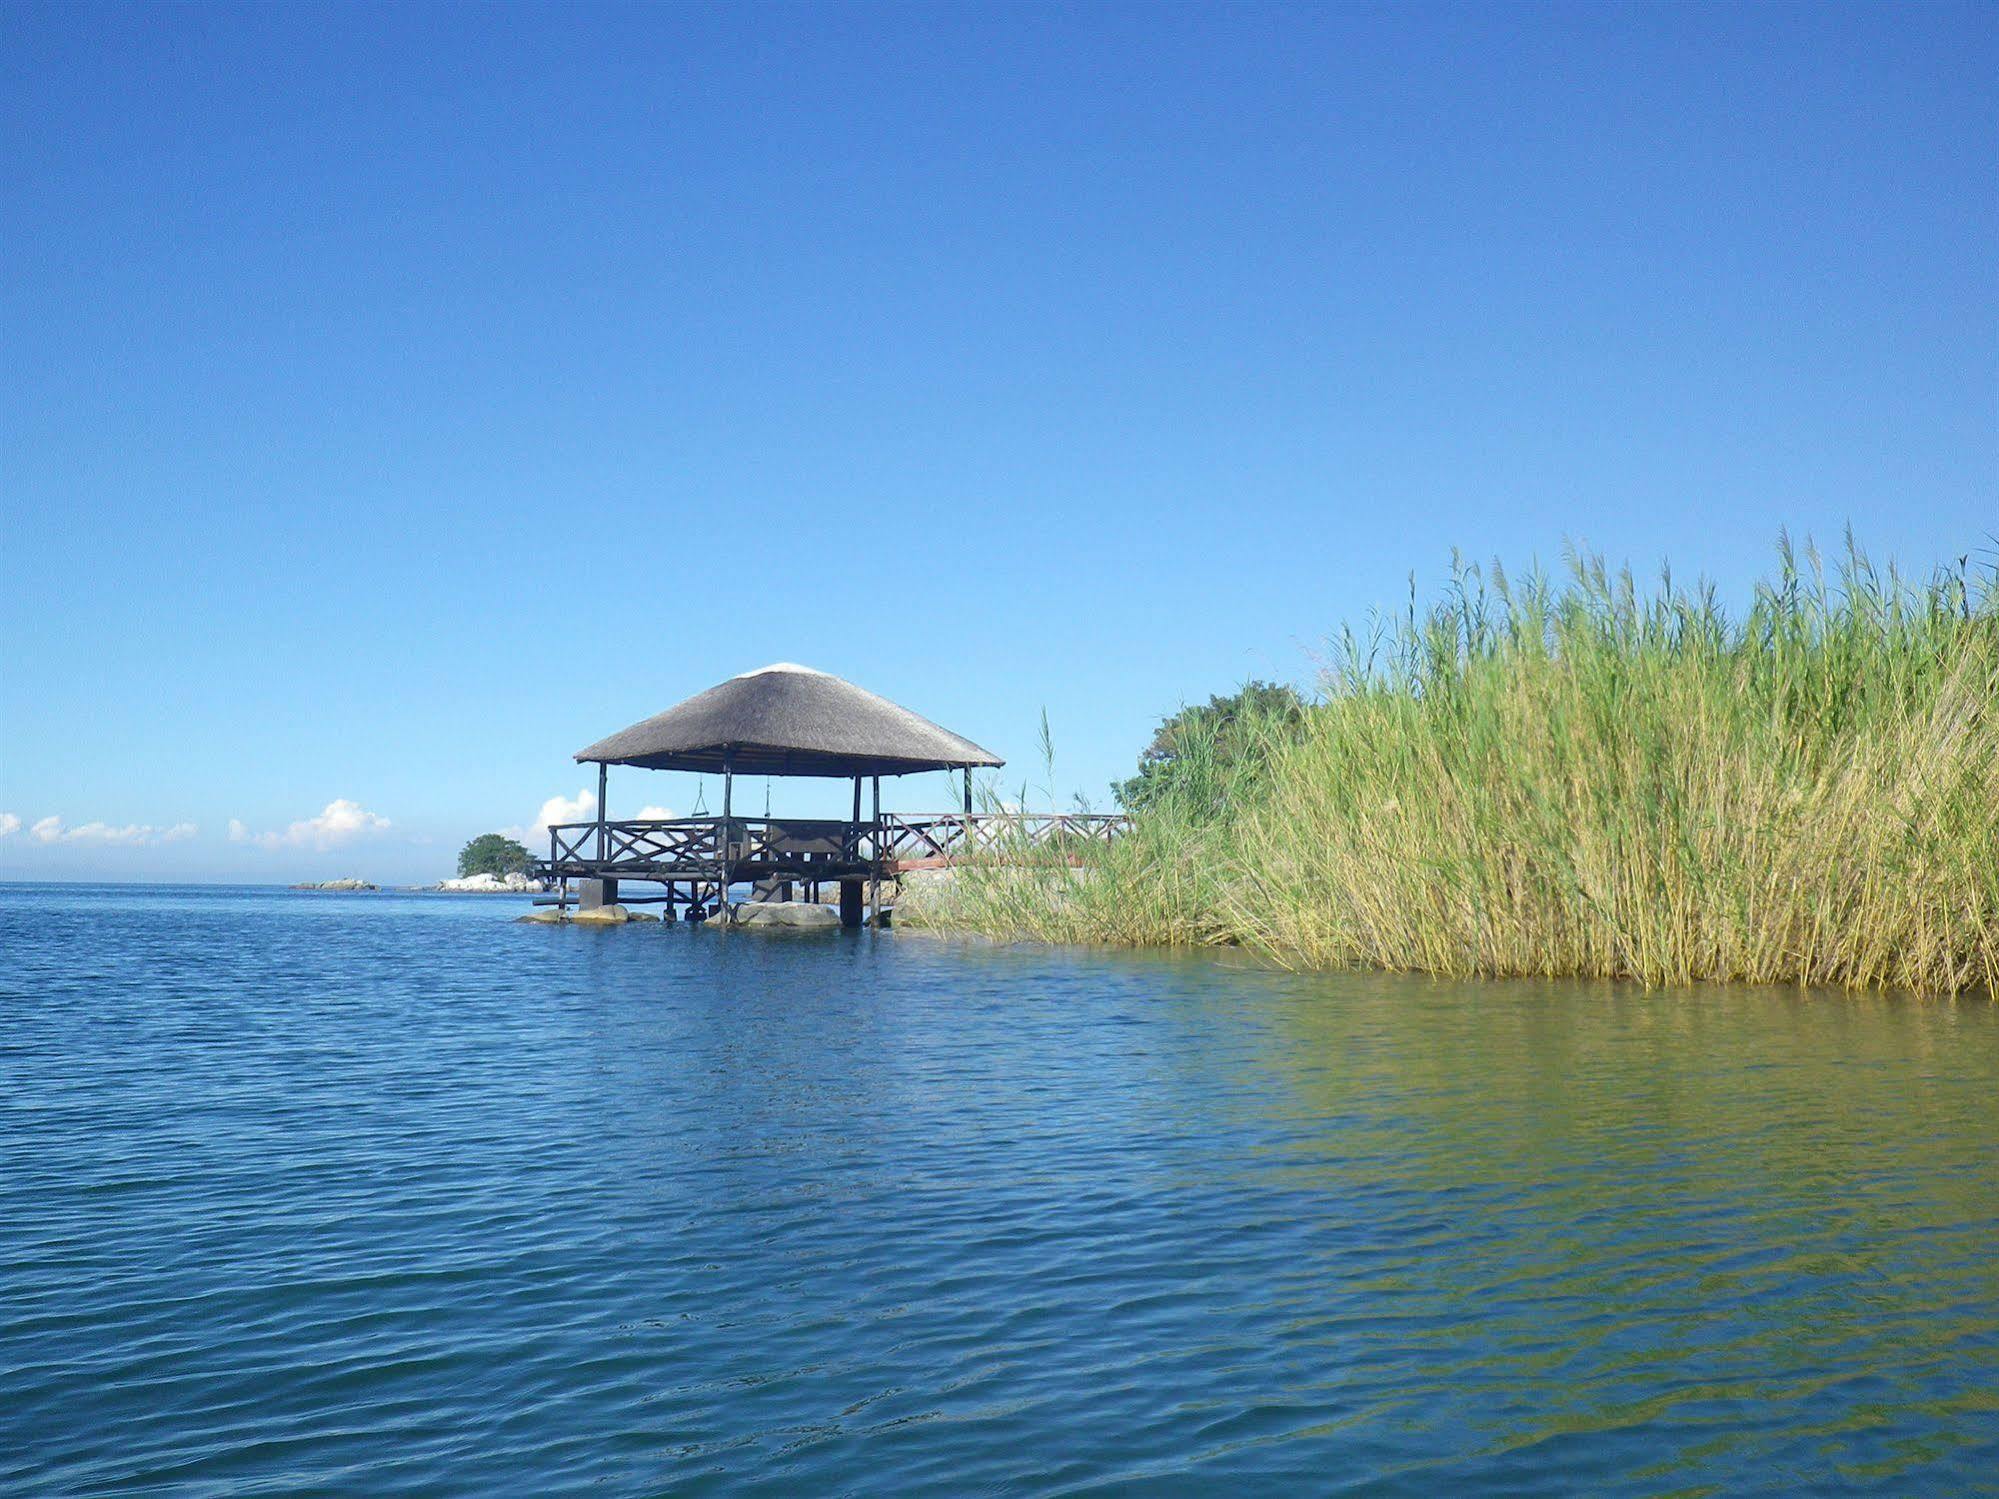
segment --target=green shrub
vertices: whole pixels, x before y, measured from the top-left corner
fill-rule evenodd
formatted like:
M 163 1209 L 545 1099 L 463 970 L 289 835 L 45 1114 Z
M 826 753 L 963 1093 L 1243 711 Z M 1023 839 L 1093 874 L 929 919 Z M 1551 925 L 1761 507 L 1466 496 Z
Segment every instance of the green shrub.
M 457 863 L 458 876 L 465 877 L 487 874 L 498 876 L 526 872 L 533 858 L 520 843 L 499 833 L 490 833 L 473 838 L 460 852 Z

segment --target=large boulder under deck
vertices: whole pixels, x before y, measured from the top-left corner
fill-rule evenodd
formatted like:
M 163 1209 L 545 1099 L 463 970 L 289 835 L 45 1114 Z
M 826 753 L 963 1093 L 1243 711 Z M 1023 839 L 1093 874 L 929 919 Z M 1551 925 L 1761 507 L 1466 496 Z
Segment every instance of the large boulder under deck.
M 733 924 L 744 929 L 783 930 L 838 930 L 842 923 L 838 910 L 820 904 L 803 902 L 767 902 L 749 901 L 733 906 Z

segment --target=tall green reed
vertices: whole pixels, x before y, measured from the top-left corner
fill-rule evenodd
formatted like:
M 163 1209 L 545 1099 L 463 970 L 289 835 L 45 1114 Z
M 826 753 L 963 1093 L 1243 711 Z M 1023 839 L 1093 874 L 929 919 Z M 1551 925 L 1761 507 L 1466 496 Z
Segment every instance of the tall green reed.
M 1999 987 L 1999 593 L 1993 570 L 1968 564 L 1916 584 L 1871 562 L 1851 541 L 1835 564 L 1781 541 L 1776 572 L 1734 621 L 1709 587 L 1680 588 L 1668 572 L 1649 590 L 1592 556 L 1570 555 L 1561 579 L 1458 564 L 1439 602 L 1337 639 L 1305 723 L 1236 726 L 1260 740 L 1257 754 L 1224 757 L 1190 744 L 1189 793 L 1142 809 L 1129 835 L 1076 868 L 1020 848 L 963 871 L 935 924 L 1040 940 L 1241 945 L 1285 966 L 1375 966 L 1446 974 L 1618 976 L 1653 984 L 1730 980 L 1956 992 Z

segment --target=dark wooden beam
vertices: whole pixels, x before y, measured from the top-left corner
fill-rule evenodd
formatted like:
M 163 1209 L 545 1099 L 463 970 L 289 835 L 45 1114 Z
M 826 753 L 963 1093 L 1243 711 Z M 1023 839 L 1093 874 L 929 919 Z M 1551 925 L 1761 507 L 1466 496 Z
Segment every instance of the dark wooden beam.
M 608 762 L 599 762 L 599 773 L 597 803 L 598 847 L 599 859 L 609 858 L 606 824 L 607 818 L 607 786 Z
M 869 923 L 871 928 L 879 928 L 880 902 L 880 881 L 883 853 L 880 802 L 880 776 L 871 777 L 872 789 L 872 830 L 870 850 Z

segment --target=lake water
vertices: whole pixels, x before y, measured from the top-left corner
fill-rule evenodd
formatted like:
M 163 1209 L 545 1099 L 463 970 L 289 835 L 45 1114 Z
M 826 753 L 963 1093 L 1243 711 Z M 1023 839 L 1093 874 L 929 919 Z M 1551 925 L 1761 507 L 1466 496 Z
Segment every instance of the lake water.
M 1999 1009 L 1753 990 L 1648 995 L 1630 988 L 1272 975 L 1217 961 L 987 947 L 904 934 L 771 937 L 650 925 L 608 930 L 519 926 L 506 899 L 0 886 L 0 1489 L 9 1493 L 492 1492 L 1967 1493 L 1999 1475 Z

